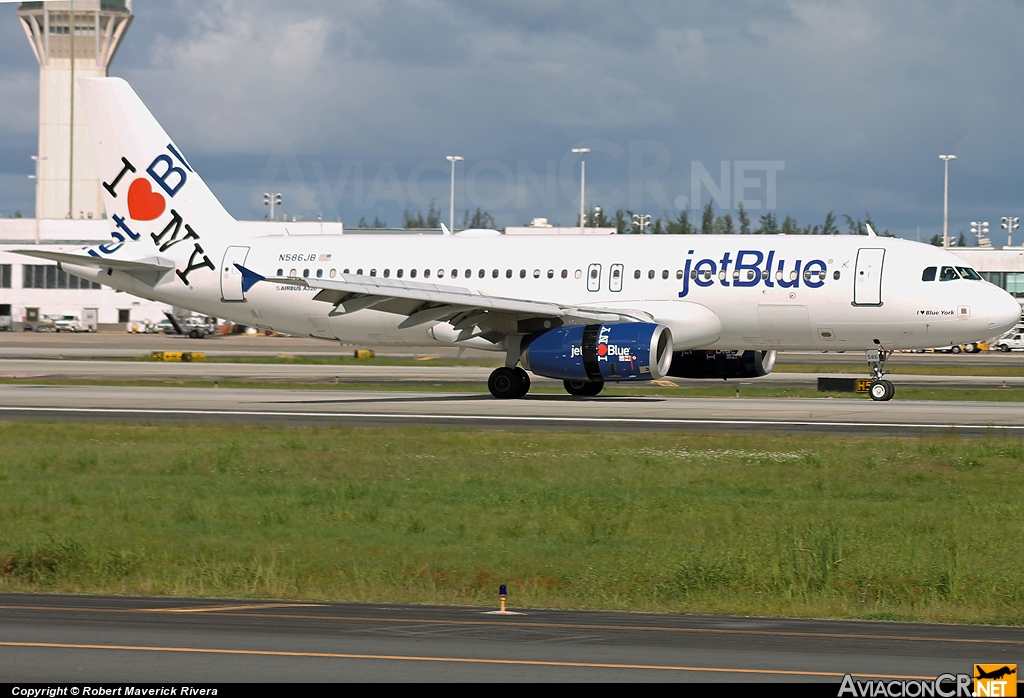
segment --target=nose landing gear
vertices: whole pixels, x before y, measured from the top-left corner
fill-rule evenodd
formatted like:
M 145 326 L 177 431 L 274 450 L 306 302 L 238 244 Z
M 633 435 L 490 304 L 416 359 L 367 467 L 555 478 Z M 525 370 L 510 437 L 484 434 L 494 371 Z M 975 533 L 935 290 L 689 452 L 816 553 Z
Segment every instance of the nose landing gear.
M 873 381 L 868 392 L 873 401 L 886 401 L 891 400 L 895 393 L 895 386 L 883 377 L 890 372 L 884 368 L 886 362 L 893 352 L 885 349 L 879 343 L 879 348 L 866 350 L 866 359 L 870 367 Z

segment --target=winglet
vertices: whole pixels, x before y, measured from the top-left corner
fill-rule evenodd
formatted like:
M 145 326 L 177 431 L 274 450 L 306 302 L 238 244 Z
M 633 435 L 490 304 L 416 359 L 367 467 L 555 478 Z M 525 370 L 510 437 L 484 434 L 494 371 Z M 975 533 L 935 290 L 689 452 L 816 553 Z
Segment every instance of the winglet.
M 235 263 L 234 265 L 242 273 L 242 292 L 247 292 L 257 283 L 266 279 L 266 277 L 246 268 L 239 264 Z
M 452 233 L 445 225 L 446 224 L 441 223 L 441 225 L 442 231 L 445 236 L 449 236 L 453 234 Z
M 873 237 L 877 237 L 877 236 L 871 225 L 869 223 L 865 223 L 865 227 L 867 231 L 868 236 Z

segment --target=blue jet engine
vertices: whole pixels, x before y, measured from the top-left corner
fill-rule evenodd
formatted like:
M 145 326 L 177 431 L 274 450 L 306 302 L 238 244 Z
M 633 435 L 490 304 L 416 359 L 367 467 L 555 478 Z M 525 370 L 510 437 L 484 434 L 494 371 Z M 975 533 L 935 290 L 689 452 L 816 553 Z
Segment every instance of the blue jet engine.
M 663 325 L 647 323 L 613 323 L 562 327 L 531 335 L 521 358 L 524 367 L 538 375 L 561 380 L 599 382 L 661 379 L 667 375 L 672 362 L 673 346 L 671 331 Z

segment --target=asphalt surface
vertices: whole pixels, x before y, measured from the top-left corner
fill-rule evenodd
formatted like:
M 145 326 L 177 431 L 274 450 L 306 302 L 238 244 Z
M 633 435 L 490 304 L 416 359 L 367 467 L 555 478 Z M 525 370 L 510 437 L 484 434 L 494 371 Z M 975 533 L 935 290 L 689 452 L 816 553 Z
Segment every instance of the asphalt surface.
M 492 367 L 456 366 L 324 365 L 298 364 L 144 362 L 96 360 L 24 359 L 0 359 L 0 378 L 25 379 L 65 379 L 167 381 L 301 382 L 376 384 L 475 384 L 485 387 Z M 867 378 L 867 370 L 859 371 L 852 366 L 850 373 L 793 373 L 775 372 L 763 377 L 724 381 L 672 378 L 671 382 L 682 387 L 705 387 L 711 385 L 786 387 L 816 387 L 818 376 Z M 1024 377 L 937 375 L 912 375 L 896 373 L 890 377 L 897 386 L 976 388 L 1024 388 Z M 561 386 L 562 381 L 531 375 L 532 384 L 538 386 Z M 645 384 L 635 384 L 640 387 L 651 387 Z
M 334 426 L 447 426 L 510 429 L 592 429 L 625 431 L 680 430 L 694 431 L 877 434 L 912 436 L 954 432 L 964 435 L 1024 435 L 1024 402 L 893 401 L 881 404 L 864 398 L 668 398 L 660 396 L 575 398 L 565 395 L 532 395 L 520 400 L 496 400 L 485 392 L 445 392 L 135 387 L 0 384 L 0 419 L 87 420 L 153 423 L 231 423 Z
M 1024 629 L 961 626 L 510 609 L 523 615 L 494 615 L 481 608 L 282 602 L 249 600 L 100 597 L 0 594 L 0 682 L 75 682 L 516 681 L 604 682 L 609 681 L 745 682 L 794 681 L 840 682 L 846 672 L 862 678 L 933 678 L 942 673 L 970 673 L 974 662 L 1017 663 L 1024 649 Z

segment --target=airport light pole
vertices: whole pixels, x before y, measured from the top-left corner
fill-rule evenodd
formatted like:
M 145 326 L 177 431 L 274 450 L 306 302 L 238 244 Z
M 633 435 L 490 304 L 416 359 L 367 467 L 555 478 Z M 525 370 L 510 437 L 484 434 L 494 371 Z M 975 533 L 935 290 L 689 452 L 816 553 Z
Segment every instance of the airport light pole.
M 943 248 L 949 249 L 948 222 L 948 169 L 949 161 L 956 159 L 956 155 L 939 155 L 940 159 L 944 161 L 945 172 L 944 183 L 944 209 L 943 232 Z
M 1006 230 L 1008 235 L 1007 242 L 1007 247 L 1012 246 L 1012 235 L 1013 231 L 1019 228 L 1019 217 L 1008 217 L 1002 217 L 1001 227 Z
M 454 222 L 455 196 L 455 177 L 456 163 L 465 159 L 460 156 L 447 156 L 447 160 L 451 161 L 451 175 L 450 198 L 450 219 L 449 228 L 450 232 L 454 232 L 455 227 Z
M 264 205 L 270 207 L 270 221 L 276 220 L 275 207 L 282 204 L 282 197 L 281 193 L 263 193 L 264 201 Z
M 638 227 L 641 234 L 645 233 L 646 229 L 651 223 L 651 218 L 650 214 L 634 214 L 632 219 L 634 227 Z
M 982 246 L 983 241 L 985 242 L 985 246 L 988 246 L 987 236 L 989 232 L 989 223 L 986 221 L 971 221 L 971 231 L 978 239 L 979 246 Z
M 584 206 L 585 196 L 585 154 L 590 152 L 590 148 L 574 148 L 571 152 L 581 154 L 581 187 L 580 210 L 580 234 L 584 234 L 585 218 L 585 210 Z

